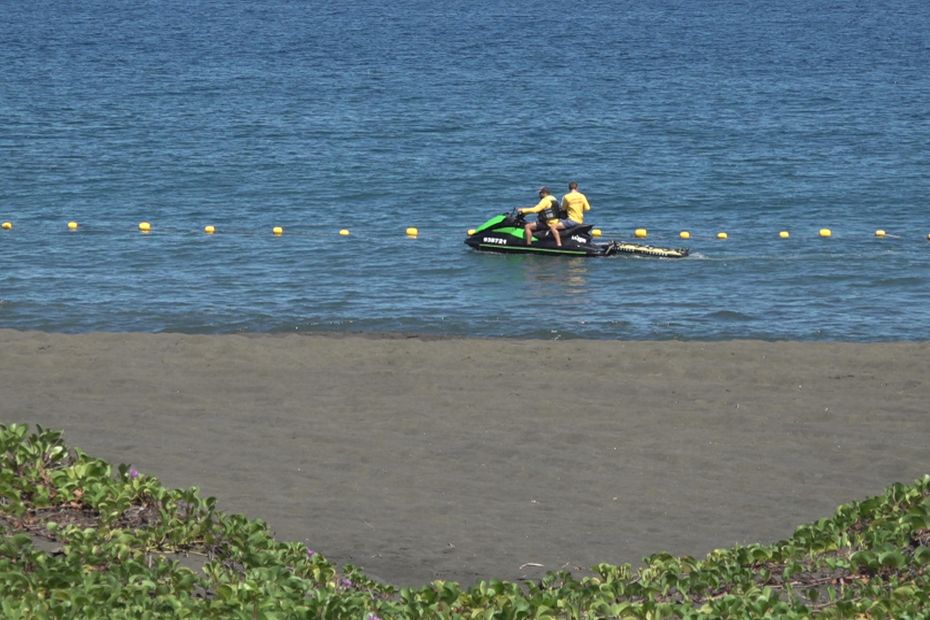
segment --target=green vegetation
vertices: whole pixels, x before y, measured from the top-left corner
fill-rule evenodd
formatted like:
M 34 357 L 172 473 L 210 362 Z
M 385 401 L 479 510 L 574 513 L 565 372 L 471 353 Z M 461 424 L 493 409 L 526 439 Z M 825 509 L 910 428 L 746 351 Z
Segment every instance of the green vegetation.
M 123 465 L 114 473 L 110 465 L 62 444 L 62 432 L 0 424 L 0 613 L 5 618 L 61 617 L 316 618 L 717 618 L 721 617 L 838 618 L 925 618 L 930 611 L 930 475 L 910 485 L 894 484 L 881 496 L 840 506 L 833 517 L 798 528 L 791 538 L 771 545 L 752 545 L 714 551 L 703 560 L 659 554 L 644 559 L 643 567 L 596 565 L 593 576 L 578 579 L 566 573 L 550 573 L 539 582 L 518 584 L 494 580 L 482 581 L 468 589 L 440 580 L 420 588 L 398 588 L 374 582 L 352 566 L 340 570 L 301 544 L 275 541 L 263 522 L 216 511 L 214 498 L 201 498 L 195 489 L 167 490 L 154 478 Z

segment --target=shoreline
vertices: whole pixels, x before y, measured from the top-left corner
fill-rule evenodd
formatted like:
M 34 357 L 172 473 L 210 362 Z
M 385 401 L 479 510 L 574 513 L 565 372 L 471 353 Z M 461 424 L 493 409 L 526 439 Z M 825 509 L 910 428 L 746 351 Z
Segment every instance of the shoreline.
M 550 570 L 582 571 L 599 562 L 637 563 L 642 556 L 660 551 L 701 556 L 714 548 L 786 538 L 795 527 L 833 513 L 836 505 L 878 493 L 893 481 L 909 482 L 929 471 L 930 342 L 659 341 L 534 340 L 328 333 L 198 335 L 126 333 L 65 334 L 4 330 L 0 331 L 0 420 L 63 429 L 68 443 L 113 464 L 130 463 L 173 487 L 196 486 L 217 498 L 220 510 L 265 519 L 280 539 L 304 542 L 336 563 L 360 565 L 371 576 L 398 585 L 416 585 L 438 577 L 468 584 L 478 578 L 533 579 Z

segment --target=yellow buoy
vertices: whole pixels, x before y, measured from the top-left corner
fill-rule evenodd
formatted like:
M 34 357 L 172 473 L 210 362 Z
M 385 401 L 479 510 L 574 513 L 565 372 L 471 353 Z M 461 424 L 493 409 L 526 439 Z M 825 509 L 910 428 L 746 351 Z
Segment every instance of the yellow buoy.
M 717 239 L 724 240 L 728 239 L 728 234 L 725 232 L 718 232 L 716 236 Z
M 274 226 L 276 227 L 273 227 L 272 232 L 274 235 L 278 236 L 283 235 L 284 231 L 283 227 L 278 226 Z
M 415 227 L 407 227 L 405 233 L 406 231 L 406 235 L 410 237 L 414 237 L 418 236 L 418 229 Z
M 467 234 L 469 236 L 471 236 L 475 234 L 476 230 L 474 229 L 468 229 Z
M 679 233 L 679 237 L 686 240 L 691 238 L 691 233 L 688 231 L 682 231 Z
M 344 236 L 348 236 L 350 235 L 350 231 L 347 229 L 342 229 L 339 231 L 339 235 Z
M 601 229 L 597 228 L 593 228 L 591 231 L 592 236 L 597 237 L 601 237 L 602 233 Z
M 788 231 L 784 231 L 784 230 L 779 232 L 779 237 L 783 239 L 786 239 L 790 237 L 790 235 Z
M 151 224 L 148 222 L 144 222 L 144 221 L 139 223 L 138 227 L 140 231 L 145 232 L 150 232 L 151 230 Z
M 886 236 L 886 231 L 881 229 L 877 229 L 874 233 L 876 237 L 883 238 Z
M 69 221 L 67 224 L 67 228 L 72 231 L 77 230 L 79 226 L 77 222 L 73 221 Z
M 819 232 L 819 236 L 823 238 L 827 238 L 832 236 L 832 232 L 831 230 L 826 228 L 822 228 Z
M 11 230 L 13 226 L 11 222 L 7 221 L 1 223 L 0 225 L 0 229 L 1 228 L 5 230 Z
M 209 234 L 214 234 L 216 231 L 215 226 L 211 225 L 208 225 L 203 228 L 204 233 Z
M 648 234 L 647 229 L 643 228 L 637 228 L 634 232 L 634 236 L 637 238 L 646 238 Z

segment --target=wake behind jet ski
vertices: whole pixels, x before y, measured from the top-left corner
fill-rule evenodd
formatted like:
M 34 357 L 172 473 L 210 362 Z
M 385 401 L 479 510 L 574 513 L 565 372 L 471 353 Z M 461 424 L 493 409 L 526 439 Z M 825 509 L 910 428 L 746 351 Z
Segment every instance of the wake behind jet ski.
M 494 216 L 479 227 L 463 242 L 476 250 L 501 253 L 523 253 L 574 256 L 610 256 L 620 254 L 629 254 L 670 258 L 681 258 L 688 255 L 689 250 L 685 248 L 661 248 L 642 244 L 617 241 L 598 243 L 591 233 L 593 226 L 584 224 L 560 231 L 562 244 L 560 248 L 548 228 L 532 233 L 532 243 L 528 246 L 525 241 L 525 217 L 516 209 L 510 212 Z

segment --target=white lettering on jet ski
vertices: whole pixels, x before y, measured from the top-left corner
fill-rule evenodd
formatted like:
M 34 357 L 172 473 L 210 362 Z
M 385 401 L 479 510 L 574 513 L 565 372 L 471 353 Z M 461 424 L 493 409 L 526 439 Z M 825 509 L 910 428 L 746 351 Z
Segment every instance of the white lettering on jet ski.
M 584 238 L 576 235 L 572 235 L 571 239 L 579 243 L 583 244 L 587 243 L 587 239 Z
M 507 240 L 502 238 L 488 237 L 483 240 L 488 243 L 503 245 L 507 245 Z

